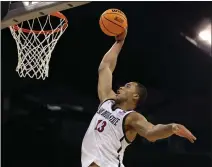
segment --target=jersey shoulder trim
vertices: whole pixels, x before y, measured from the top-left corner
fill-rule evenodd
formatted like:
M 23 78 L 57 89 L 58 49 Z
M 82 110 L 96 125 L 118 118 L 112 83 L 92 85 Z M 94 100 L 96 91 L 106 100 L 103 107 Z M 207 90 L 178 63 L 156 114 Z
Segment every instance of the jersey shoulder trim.
M 115 100 L 113 99 L 107 99 L 105 100 L 99 104 L 98 109 L 99 111 L 100 108 L 105 102 L 110 101 L 114 101 L 115 103 Z

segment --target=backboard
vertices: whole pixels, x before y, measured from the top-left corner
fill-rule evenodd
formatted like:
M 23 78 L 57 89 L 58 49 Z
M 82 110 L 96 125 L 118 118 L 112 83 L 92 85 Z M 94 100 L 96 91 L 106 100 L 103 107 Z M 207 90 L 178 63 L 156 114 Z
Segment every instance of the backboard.
M 9 7 L 8 11 L 6 15 L 1 21 L 1 29 L 3 29 L 15 24 L 18 24 L 24 21 L 32 19 L 49 14 L 54 12 L 61 11 L 72 8 L 80 6 L 91 2 L 87 1 L 57 1 L 53 2 L 41 1 L 34 2 L 36 1 L 23 1 L 25 2 L 18 1 L 14 2 L 10 1 Z

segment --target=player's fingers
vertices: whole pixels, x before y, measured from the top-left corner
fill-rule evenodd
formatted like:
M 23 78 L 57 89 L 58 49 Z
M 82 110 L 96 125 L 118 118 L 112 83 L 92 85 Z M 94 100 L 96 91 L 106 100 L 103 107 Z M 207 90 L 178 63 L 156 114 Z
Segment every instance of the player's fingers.
M 192 140 L 196 140 L 197 138 L 192 134 L 191 136 Z
M 192 134 L 191 136 L 193 140 L 194 140 L 198 139 Z
M 192 132 L 187 129 L 188 128 L 183 127 L 183 131 L 189 135 L 193 137 L 192 138 L 196 139 L 196 137 L 191 133 Z
M 193 144 L 194 143 L 196 139 L 197 138 L 193 138 L 191 135 L 190 140 Z
M 196 140 L 196 137 L 187 129 L 186 128 L 186 133 L 194 140 Z
M 182 132 L 180 135 L 180 136 L 185 138 L 189 140 L 191 143 L 194 143 L 194 138 L 193 140 L 192 136 L 188 135 L 190 134 L 184 133 Z
M 184 134 L 187 139 L 192 143 L 195 143 L 193 142 L 197 139 L 192 135 L 188 134 Z
M 186 138 L 192 143 L 194 143 L 194 140 L 190 138 Z
M 191 134 L 186 131 L 181 131 L 177 134 L 180 136 L 186 138 L 192 143 L 194 143 L 195 139 L 192 134 Z

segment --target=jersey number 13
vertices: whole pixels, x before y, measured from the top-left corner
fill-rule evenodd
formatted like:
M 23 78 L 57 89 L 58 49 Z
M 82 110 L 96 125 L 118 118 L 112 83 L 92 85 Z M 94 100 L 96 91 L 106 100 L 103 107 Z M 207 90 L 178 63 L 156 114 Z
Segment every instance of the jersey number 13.
M 99 132 L 103 132 L 105 127 L 107 124 L 107 122 L 102 120 L 98 120 L 97 124 L 95 128 L 95 130 L 97 130 Z

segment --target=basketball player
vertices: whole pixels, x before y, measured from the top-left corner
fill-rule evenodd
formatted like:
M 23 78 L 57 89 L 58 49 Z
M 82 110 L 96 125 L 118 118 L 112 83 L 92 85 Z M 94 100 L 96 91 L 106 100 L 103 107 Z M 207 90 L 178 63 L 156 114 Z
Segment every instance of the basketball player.
M 102 60 L 99 67 L 98 94 L 101 103 L 91 122 L 89 127 L 84 137 L 81 150 L 82 152 L 81 159 L 82 167 L 124 167 L 123 160 L 124 152 L 126 148 L 135 138 L 137 134 L 152 142 L 161 139 L 167 138 L 174 134 L 186 138 L 193 143 L 196 139 L 189 130 L 182 125 L 174 123 L 164 125 L 162 124 L 154 125 L 148 121 L 144 116 L 134 110 L 139 102 L 145 99 L 147 95 L 146 87 L 136 82 L 130 82 L 118 89 L 116 93 L 112 90 L 112 74 L 115 68 L 118 56 L 123 45 L 127 33 L 125 31 L 124 33 L 116 37 L 116 42 L 105 55 Z

